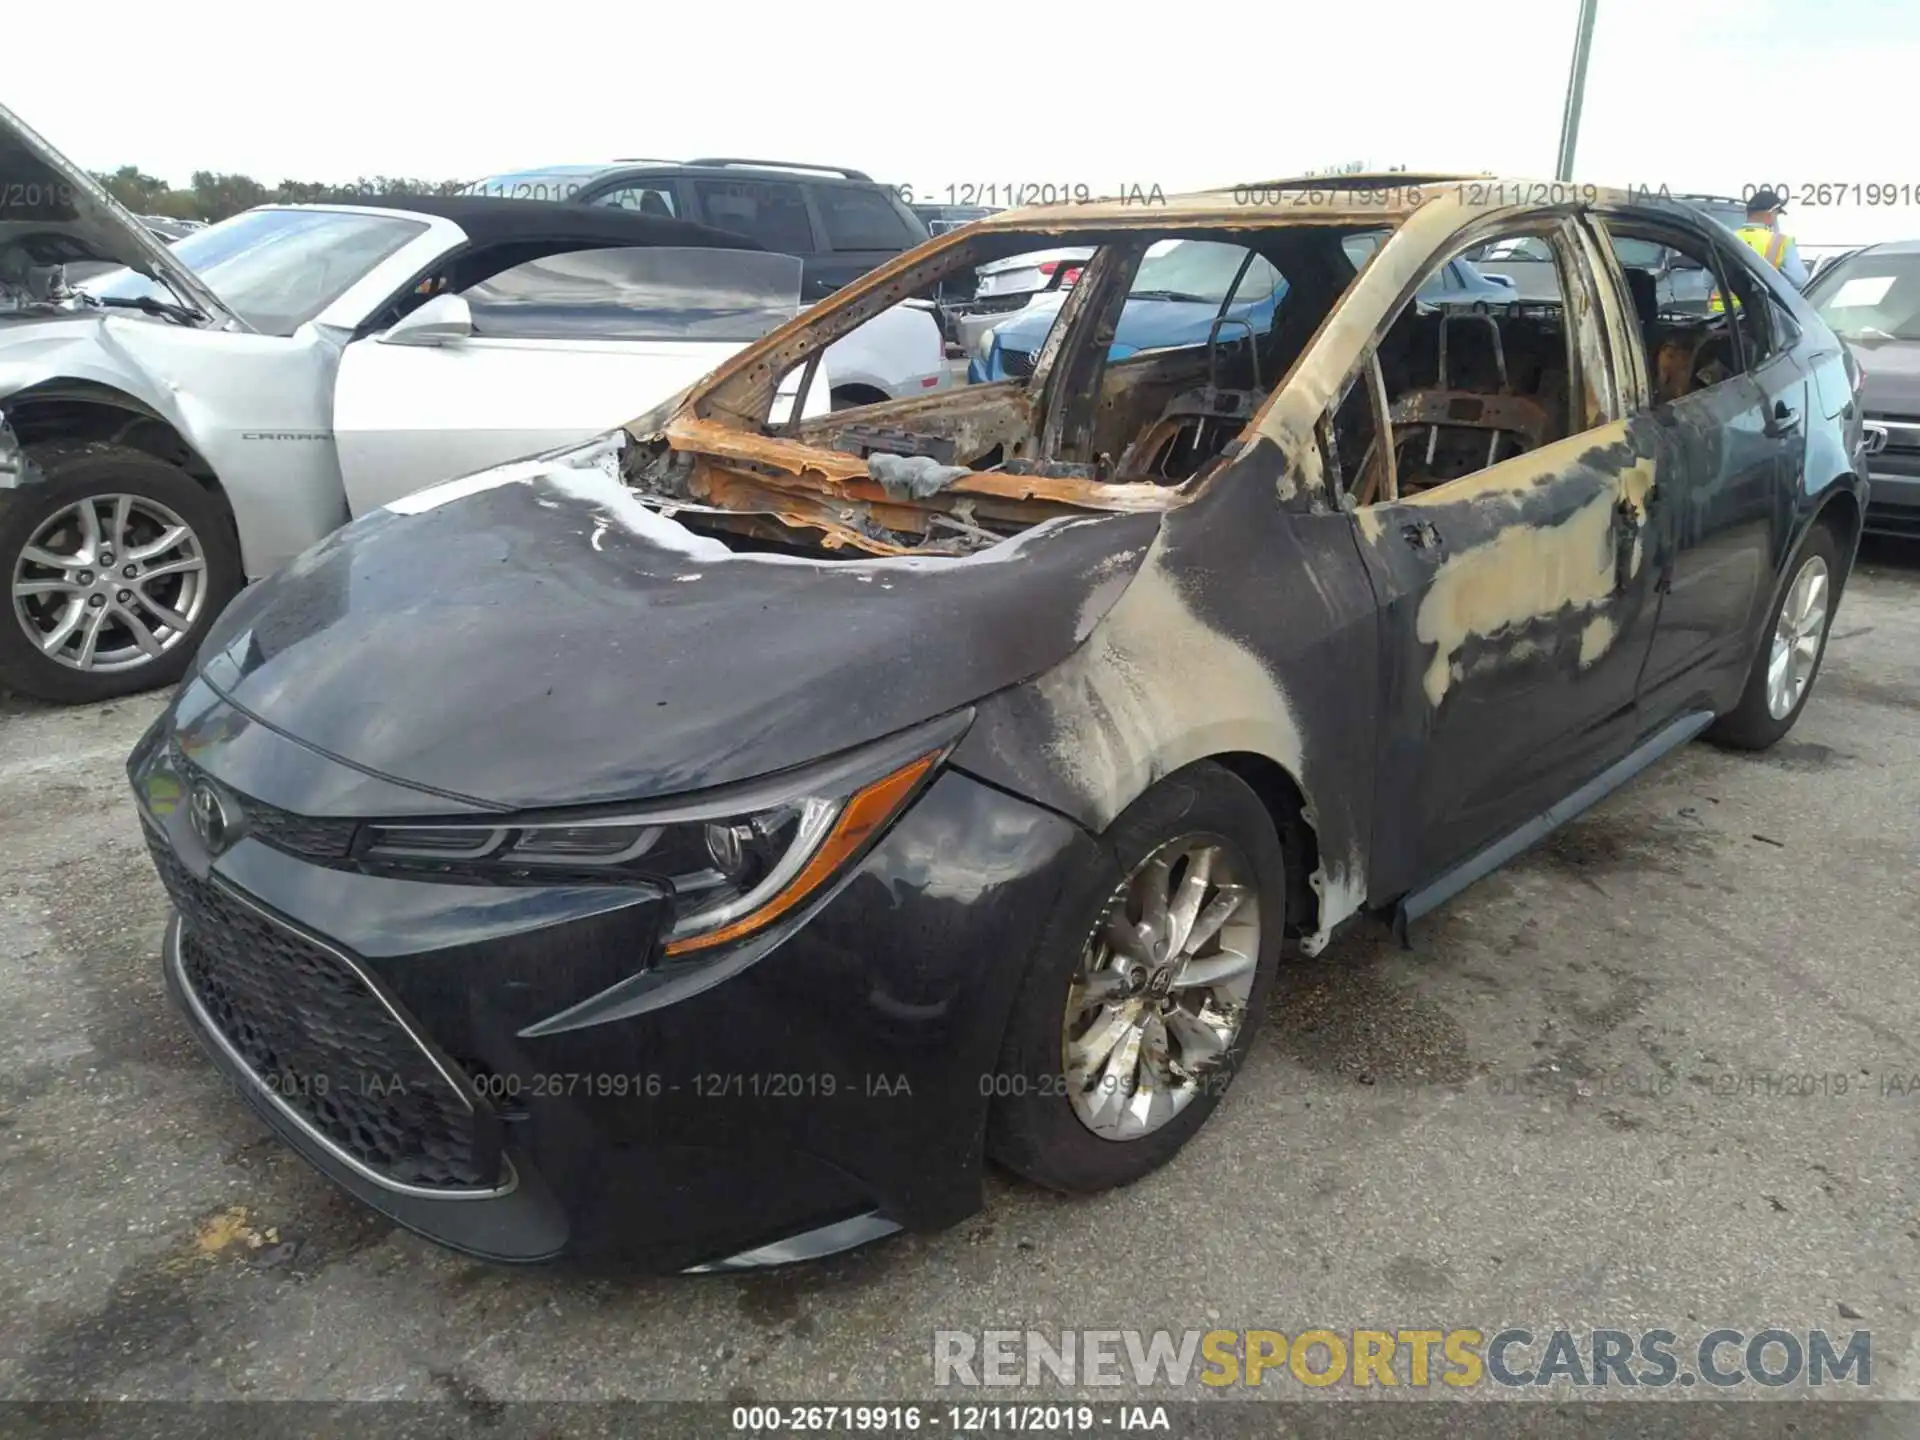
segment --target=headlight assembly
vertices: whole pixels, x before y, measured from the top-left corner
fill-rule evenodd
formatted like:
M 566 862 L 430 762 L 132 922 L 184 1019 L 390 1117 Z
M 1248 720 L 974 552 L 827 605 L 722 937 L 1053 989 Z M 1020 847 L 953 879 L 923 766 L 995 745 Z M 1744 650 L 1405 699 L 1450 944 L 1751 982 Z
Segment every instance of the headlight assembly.
M 967 711 L 780 779 L 716 790 L 709 796 L 615 812 L 528 815 L 494 824 L 364 824 L 354 854 L 366 869 L 401 876 L 507 883 L 629 884 L 654 890 L 674 907 L 663 951 L 672 958 L 721 946 L 759 930 L 800 906 L 855 860 L 915 796 L 959 738 L 971 716 Z

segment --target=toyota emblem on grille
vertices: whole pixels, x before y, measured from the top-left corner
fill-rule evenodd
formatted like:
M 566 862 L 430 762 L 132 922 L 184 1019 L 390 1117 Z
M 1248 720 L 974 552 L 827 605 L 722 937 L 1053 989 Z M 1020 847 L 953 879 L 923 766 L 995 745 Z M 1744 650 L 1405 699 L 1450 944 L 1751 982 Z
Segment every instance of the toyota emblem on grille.
M 1886 448 L 1889 440 L 1889 433 L 1885 426 L 1867 422 L 1864 426 L 1864 452 L 1869 455 L 1879 454 Z
M 211 854 L 216 854 L 224 849 L 230 837 L 230 821 L 226 807 L 219 794 L 208 783 L 200 782 L 192 790 L 189 808 L 190 821 L 196 834 Z

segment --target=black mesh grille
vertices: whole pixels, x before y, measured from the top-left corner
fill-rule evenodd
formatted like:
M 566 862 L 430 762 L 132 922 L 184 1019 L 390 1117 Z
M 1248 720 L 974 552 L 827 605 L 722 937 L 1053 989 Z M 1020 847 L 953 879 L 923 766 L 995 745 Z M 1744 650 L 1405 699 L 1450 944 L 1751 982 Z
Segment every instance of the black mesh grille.
M 263 1085 L 317 1131 L 376 1174 L 408 1186 L 452 1191 L 493 1188 L 499 1171 L 493 1119 L 477 1115 L 360 977 L 337 957 L 187 872 L 162 839 L 149 831 L 147 839 L 162 880 L 182 916 L 181 957 L 185 979 L 214 1024 Z
M 1008 376 L 1014 378 L 1028 378 L 1033 374 L 1034 360 L 1031 352 L 1003 349 L 1000 353 L 1002 367 Z
M 302 816 L 267 805 L 251 797 L 236 795 L 246 833 L 280 849 L 315 860 L 331 860 L 345 858 L 350 853 L 357 821 Z M 185 787 L 204 774 L 181 750 L 176 736 L 170 739 L 170 760 Z

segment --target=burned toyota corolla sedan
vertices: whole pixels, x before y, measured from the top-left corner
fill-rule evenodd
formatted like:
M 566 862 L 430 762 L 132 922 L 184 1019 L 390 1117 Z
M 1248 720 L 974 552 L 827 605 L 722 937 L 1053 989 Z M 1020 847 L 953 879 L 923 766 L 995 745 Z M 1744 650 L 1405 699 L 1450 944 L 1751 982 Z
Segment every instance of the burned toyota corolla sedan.
M 671 1270 L 771 1263 L 956 1220 L 978 1207 L 988 1157 L 1049 1186 L 1080 1192 L 1132 1181 L 1168 1159 L 1206 1119 L 1246 1052 L 1284 948 L 1316 952 L 1361 914 L 1405 925 L 1693 734 L 1761 748 L 1788 730 L 1806 701 L 1861 523 L 1860 419 L 1843 347 L 1749 251 L 1691 215 L 1605 191 L 1400 176 L 1286 183 L 1166 203 L 1017 211 L 938 237 L 771 334 L 671 403 L 602 440 L 424 490 L 350 525 L 235 602 L 129 767 L 155 858 L 176 906 L 163 961 L 173 991 L 214 1058 L 287 1142 L 364 1201 L 451 1247 L 511 1261 L 610 1248 Z M 1049 335 L 1012 379 L 809 417 L 775 403 L 838 336 L 939 281 L 1001 255 L 1066 243 L 1095 249 Z M 1554 254 L 1557 296 L 1480 314 L 1415 300 L 1435 266 L 1502 236 L 1537 236 Z M 1649 241 L 1692 255 L 1737 303 L 1717 317 L 1662 314 L 1647 276 L 1620 263 Z M 1139 302 L 1218 307 L 1190 342 L 1115 356 L 1118 317 Z M 1177 245 L 1219 286 L 1157 301 L 1164 258 Z

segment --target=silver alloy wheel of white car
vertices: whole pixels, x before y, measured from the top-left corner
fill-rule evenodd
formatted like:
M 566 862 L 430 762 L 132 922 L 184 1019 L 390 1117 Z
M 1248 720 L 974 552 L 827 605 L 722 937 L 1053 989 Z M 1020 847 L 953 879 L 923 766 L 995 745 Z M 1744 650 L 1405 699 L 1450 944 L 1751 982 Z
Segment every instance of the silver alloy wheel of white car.
M 1202 1093 L 1206 1075 L 1233 1044 L 1246 1015 L 1260 951 L 1260 904 L 1252 866 L 1231 842 L 1215 834 L 1190 834 L 1166 841 L 1141 862 L 1116 891 L 1086 944 L 1069 990 L 1062 1030 L 1068 1096 L 1078 1119 L 1102 1139 L 1131 1141 L 1159 1129 Z
M 92 495 L 62 508 L 37 527 L 14 561 L 11 589 L 15 617 L 43 656 L 69 668 L 97 674 L 124 671 L 155 661 L 191 634 L 205 604 L 208 591 L 206 558 L 199 537 L 173 510 L 148 497 L 125 494 Z
M 1805 560 L 1782 602 L 1770 650 L 1766 683 L 1768 713 L 1777 721 L 1791 714 L 1803 697 L 1820 654 L 1828 621 L 1829 575 L 1826 560 L 1816 553 Z

